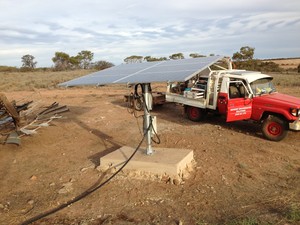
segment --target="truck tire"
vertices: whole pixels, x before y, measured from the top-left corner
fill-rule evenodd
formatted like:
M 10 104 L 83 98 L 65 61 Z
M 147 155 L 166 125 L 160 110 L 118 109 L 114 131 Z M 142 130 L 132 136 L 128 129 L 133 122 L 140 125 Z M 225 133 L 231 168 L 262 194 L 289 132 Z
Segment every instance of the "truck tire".
M 262 132 L 264 137 L 269 140 L 274 141 L 279 141 L 286 137 L 288 130 L 288 123 L 284 120 L 276 116 L 269 116 L 269 117 L 265 119 L 262 125 Z
M 207 115 L 206 111 L 200 108 L 189 106 L 187 106 L 186 111 L 188 119 L 192 120 L 190 121 L 196 121 L 194 122 L 200 121 L 204 119 L 205 119 L 206 113 Z

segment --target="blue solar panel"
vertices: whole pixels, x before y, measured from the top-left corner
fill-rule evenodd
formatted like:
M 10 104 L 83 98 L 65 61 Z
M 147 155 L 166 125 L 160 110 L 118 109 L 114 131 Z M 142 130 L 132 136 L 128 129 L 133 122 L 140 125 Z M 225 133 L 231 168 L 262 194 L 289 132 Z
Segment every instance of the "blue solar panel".
M 61 86 L 73 86 L 94 85 L 117 84 L 127 83 L 131 84 L 138 83 L 166 82 L 185 81 L 189 79 L 205 69 L 209 66 L 215 63 L 219 60 L 223 58 L 223 56 L 212 56 L 210 57 L 194 58 L 178 60 L 173 60 L 153 62 L 139 63 L 127 64 L 123 64 L 106 69 L 59 84 Z

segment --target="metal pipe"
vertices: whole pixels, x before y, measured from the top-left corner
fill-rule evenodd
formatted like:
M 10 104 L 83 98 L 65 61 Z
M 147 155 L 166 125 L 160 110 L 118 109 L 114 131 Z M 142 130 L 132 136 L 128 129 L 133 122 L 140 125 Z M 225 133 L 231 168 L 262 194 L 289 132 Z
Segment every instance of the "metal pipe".
M 152 96 L 151 97 L 150 88 L 150 84 L 148 83 L 146 84 L 142 84 L 143 86 L 144 102 L 144 132 L 148 132 L 146 134 L 147 145 L 146 154 L 148 155 L 152 155 L 153 153 L 151 142 L 152 142 L 151 137 L 151 129 L 152 131 L 151 119 L 150 110 L 152 110 L 152 105 L 150 100 Z

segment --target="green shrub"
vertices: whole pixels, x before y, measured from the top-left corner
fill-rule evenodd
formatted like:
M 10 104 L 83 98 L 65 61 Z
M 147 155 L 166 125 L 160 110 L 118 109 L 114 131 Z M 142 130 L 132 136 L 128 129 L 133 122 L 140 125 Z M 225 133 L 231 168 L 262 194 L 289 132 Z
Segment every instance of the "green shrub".
M 292 205 L 290 209 L 288 211 L 286 215 L 287 219 L 291 222 L 299 222 L 300 220 L 300 208 L 297 206 L 296 205 Z
M 245 61 L 234 62 L 234 64 L 236 67 L 236 69 L 242 69 L 254 71 L 273 72 L 283 72 L 283 68 L 282 70 L 279 65 L 273 62 L 264 62 L 260 60 L 254 59 L 253 60 L 249 60 Z
M 4 66 L 0 66 L 0 72 L 16 72 L 20 70 L 16 67 Z
M 225 225 L 259 225 L 259 223 L 257 219 L 256 218 L 252 218 L 248 217 L 247 218 L 236 220 L 230 222 Z

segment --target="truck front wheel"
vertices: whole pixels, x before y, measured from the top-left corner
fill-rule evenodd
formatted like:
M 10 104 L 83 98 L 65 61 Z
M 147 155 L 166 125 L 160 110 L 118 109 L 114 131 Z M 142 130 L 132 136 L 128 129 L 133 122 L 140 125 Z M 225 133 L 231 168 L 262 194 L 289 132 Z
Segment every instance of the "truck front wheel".
M 262 132 L 264 137 L 269 140 L 274 141 L 279 141 L 286 137 L 288 130 L 288 123 L 284 120 L 278 117 L 274 116 L 269 116 L 269 117 L 265 119 L 262 125 Z
M 186 111 L 188 119 L 190 119 L 192 121 L 200 121 L 204 119 L 206 115 L 207 114 L 205 110 L 195 107 L 189 106 L 187 106 Z

